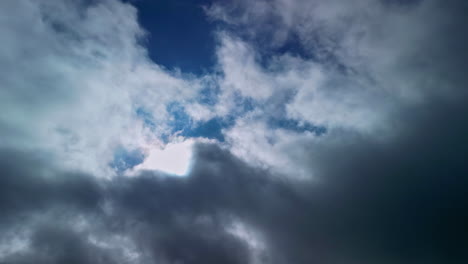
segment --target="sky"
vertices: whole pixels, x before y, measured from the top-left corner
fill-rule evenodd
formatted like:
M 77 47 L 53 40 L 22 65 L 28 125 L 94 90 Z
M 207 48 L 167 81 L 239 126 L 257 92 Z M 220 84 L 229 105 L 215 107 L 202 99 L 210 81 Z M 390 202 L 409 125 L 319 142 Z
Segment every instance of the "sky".
M 468 2 L 461 0 L 167 0 L 0 0 L 0 238 L 0 263 L 187 264 L 223 263 L 228 264 L 361 264 L 468 263 L 468 81 L 467 22 Z

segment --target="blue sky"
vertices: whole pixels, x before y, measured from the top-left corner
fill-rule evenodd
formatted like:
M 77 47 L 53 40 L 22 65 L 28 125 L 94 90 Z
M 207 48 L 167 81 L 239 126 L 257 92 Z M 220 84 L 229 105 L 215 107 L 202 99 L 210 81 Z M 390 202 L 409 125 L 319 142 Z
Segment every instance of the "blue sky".
M 143 0 L 131 1 L 137 9 L 139 14 L 138 19 L 140 23 L 149 33 L 145 43 L 148 48 L 150 58 L 159 64 L 171 69 L 177 68 L 184 72 L 198 74 L 212 70 L 216 62 L 214 53 L 216 42 L 214 31 L 216 27 L 216 22 L 209 19 L 204 12 L 203 7 L 209 5 L 211 1 L 198 0 L 182 1 L 178 0 L 172 1 L 165 0 L 159 1 Z
M 217 32 L 223 30 L 243 32 L 242 25 L 233 25 L 207 16 L 206 10 L 213 5 L 213 1 L 160 1 L 140 0 L 131 2 L 138 9 L 138 21 L 147 33 L 142 44 L 146 47 L 150 59 L 168 70 L 176 70 L 184 74 L 191 74 L 199 76 L 218 72 L 216 57 L 217 46 L 221 45 Z M 175 101 L 166 105 L 166 110 L 171 117 L 169 132 L 161 136 L 166 141 L 175 133 L 186 138 L 205 138 L 225 142 L 223 130 L 227 130 L 233 126 L 238 118 L 242 118 L 251 111 L 261 106 L 262 102 L 257 102 L 251 98 L 236 94 L 233 99 L 237 108 L 228 115 L 219 117 L 215 116 L 207 120 L 197 121 L 187 114 L 183 104 Z M 255 59 L 261 65 L 268 67 L 273 57 L 284 54 L 312 60 L 330 60 L 330 58 L 319 58 L 311 51 L 306 51 L 301 45 L 296 35 L 292 34 L 279 45 L 268 45 L 268 35 L 252 36 L 240 33 L 239 37 L 255 45 L 261 45 L 266 48 L 260 50 Z M 270 117 L 266 122 L 267 127 L 287 130 L 299 133 L 307 131 L 319 135 L 327 132 L 325 127 L 291 118 L 285 117 L 284 113 L 279 116 Z M 111 164 L 119 172 L 130 169 L 143 162 L 140 151 L 118 150 L 114 160 Z M 212 106 L 217 104 L 220 91 L 218 86 L 213 87 L 205 87 L 200 91 L 196 100 L 203 105 Z M 150 129 L 154 129 L 156 125 L 152 114 L 140 107 L 136 109 L 136 113 Z

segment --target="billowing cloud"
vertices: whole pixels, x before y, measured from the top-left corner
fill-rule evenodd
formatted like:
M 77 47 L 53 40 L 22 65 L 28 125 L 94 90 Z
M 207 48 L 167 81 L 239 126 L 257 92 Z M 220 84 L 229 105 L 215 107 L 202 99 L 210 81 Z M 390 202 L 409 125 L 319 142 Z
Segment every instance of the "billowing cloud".
M 217 32 L 216 67 L 203 75 L 191 75 L 179 70 L 169 70 L 149 59 L 144 42 L 146 31 L 139 25 L 137 8 L 117 0 L 83 1 L 1 1 L 0 84 L 0 263 L 397 263 L 466 263 L 468 242 L 467 154 L 468 138 L 466 75 L 468 56 L 464 48 L 467 4 L 462 1 L 370 1 L 296 1 L 288 0 L 215 2 L 204 7 L 207 17 L 218 24 Z
M 168 124 L 170 116 L 165 106 L 174 101 L 183 101 L 196 95 L 199 87 L 196 83 L 173 72 L 169 72 L 149 60 L 143 47 L 139 44 L 144 38 L 144 31 L 137 23 L 135 7 L 116 1 L 98 1 L 94 3 L 82 1 L 6 1 L 1 4 L 3 13 L 2 34 L 5 39 L 2 49 L 2 80 L 4 87 L 1 98 L 3 109 L 1 119 L 4 134 L 2 146 L 20 145 L 24 149 L 34 149 L 65 157 L 66 166 L 109 175 L 107 163 L 112 162 L 113 152 L 120 146 L 131 149 L 144 147 L 155 142 L 163 134 L 170 130 Z M 147 121 L 137 114 L 141 108 L 151 116 L 152 127 L 145 125 Z

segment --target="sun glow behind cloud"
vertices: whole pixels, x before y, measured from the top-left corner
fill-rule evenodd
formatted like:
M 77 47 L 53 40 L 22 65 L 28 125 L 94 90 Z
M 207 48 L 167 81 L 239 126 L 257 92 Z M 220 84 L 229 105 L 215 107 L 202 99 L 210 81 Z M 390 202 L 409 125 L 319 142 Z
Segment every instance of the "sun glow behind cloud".
M 143 163 L 139 165 L 134 168 L 135 171 L 144 170 L 156 170 L 173 175 L 179 176 L 183 176 L 187 175 L 190 169 L 192 158 L 192 150 L 196 140 L 190 139 L 183 139 L 181 138 L 164 146 L 158 147 L 152 147 L 147 150 L 148 152 L 147 156 Z

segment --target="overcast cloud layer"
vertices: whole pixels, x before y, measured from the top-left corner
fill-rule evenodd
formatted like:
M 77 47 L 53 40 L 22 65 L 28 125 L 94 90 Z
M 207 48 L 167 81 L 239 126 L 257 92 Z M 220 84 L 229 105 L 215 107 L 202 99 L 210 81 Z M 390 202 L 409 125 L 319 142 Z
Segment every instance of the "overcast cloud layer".
M 33 0 L 0 0 L 0 263 L 159 263 L 166 264 L 231 263 L 468 263 L 468 121 L 466 27 L 467 1 L 417 0 L 332 0 L 216 1 L 202 6 L 207 20 L 216 23 L 216 65 L 212 71 L 196 75 L 177 69 L 168 69 L 149 58 L 145 40 L 149 33 L 138 22 L 138 10 L 129 3 L 113 0 Z

